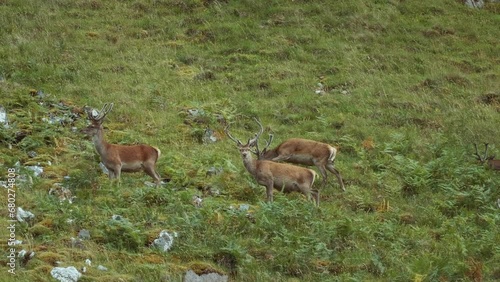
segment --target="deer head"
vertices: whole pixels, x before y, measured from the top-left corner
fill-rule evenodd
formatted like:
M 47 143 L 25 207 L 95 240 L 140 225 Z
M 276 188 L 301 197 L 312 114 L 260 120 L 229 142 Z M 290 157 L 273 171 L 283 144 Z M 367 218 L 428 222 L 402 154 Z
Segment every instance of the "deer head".
M 102 124 L 106 116 L 112 109 L 114 104 L 112 103 L 106 103 L 100 111 L 96 111 L 96 110 L 86 106 L 84 109 L 86 111 L 88 118 L 91 122 L 91 124 L 86 128 L 82 131 L 84 133 L 90 136 L 95 136 L 102 127 Z
M 254 137 L 249 139 L 245 145 L 239 140 L 232 136 L 229 131 L 229 125 L 226 126 L 224 130 L 226 134 L 229 138 L 235 142 L 240 149 L 244 149 L 244 151 L 248 151 L 251 152 L 256 155 L 259 160 L 263 154 L 265 154 L 273 139 L 273 135 L 269 133 L 269 140 L 266 141 L 266 144 L 262 152 L 259 148 L 258 141 L 264 130 L 264 129 L 260 121 L 256 118 L 254 118 L 255 122 L 259 125 L 259 132 L 255 133 Z

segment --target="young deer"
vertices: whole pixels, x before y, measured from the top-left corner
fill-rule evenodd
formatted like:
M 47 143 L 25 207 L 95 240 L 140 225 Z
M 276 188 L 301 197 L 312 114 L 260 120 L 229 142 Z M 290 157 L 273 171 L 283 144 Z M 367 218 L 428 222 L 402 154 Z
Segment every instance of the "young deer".
M 478 144 L 474 143 L 475 151 L 475 155 L 478 160 L 482 163 L 484 163 L 486 162 L 491 169 L 496 170 L 500 170 L 500 160 L 494 160 L 495 156 L 487 156 L 488 145 L 490 144 L 486 143 L 484 144 L 485 146 L 484 156 L 482 157 L 479 155 L 477 145 Z
M 256 160 L 252 158 L 252 153 L 259 154 L 257 143 L 260 136 L 263 130 L 256 134 L 253 139 L 249 139 L 246 144 L 235 138 L 230 133 L 227 126 L 224 131 L 228 137 L 236 143 L 240 152 L 244 165 L 247 170 L 259 184 L 266 187 L 267 201 L 273 202 L 273 187 L 285 193 L 296 192 L 300 192 L 310 199 L 310 195 L 313 195 L 316 205 L 319 206 L 319 191 L 312 188 L 314 182 L 317 175 L 315 171 L 310 169 L 266 160 Z M 251 151 L 252 148 L 256 148 L 255 152 Z
M 260 158 L 264 160 L 281 161 L 308 166 L 316 166 L 319 170 L 323 179 L 323 187 L 327 181 L 327 170 L 336 176 L 343 191 L 345 191 L 345 187 L 341 176 L 338 170 L 334 168 L 334 162 L 337 150 L 333 147 L 327 144 L 306 139 L 294 138 L 289 139 L 283 142 L 275 148 L 271 150 L 267 150 L 273 139 L 273 135 L 270 134 L 269 141 L 266 141 L 266 147 L 262 152 Z
M 109 104 L 105 104 L 102 109 L 98 114 L 93 110 L 87 109 L 88 118 L 92 123 L 87 127 L 81 131 L 91 137 L 98 153 L 101 157 L 101 161 L 109 171 L 109 179 L 116 178 L 120 183 L 120 176 L 121 172 L 136 172 L 142 170 L 154 179 L 157 187 L 160 185 L 160 177 L 155 168 L 156 163 L 161 153 L 158 148 L 147 145 L 131 145 L 131 146 L 112 144 L 107 143 L 104 138 L 104 132 L 102 124 L 105 117 L 112 109 L 113 103 Z

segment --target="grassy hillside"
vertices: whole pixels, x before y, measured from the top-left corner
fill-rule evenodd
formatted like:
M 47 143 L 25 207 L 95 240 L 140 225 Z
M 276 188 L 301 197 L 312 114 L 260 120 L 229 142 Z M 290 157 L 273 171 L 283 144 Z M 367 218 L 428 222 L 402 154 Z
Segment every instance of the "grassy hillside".
M 500 279 L 500 189 L 500 175 L 475 161 L 473 143 L 490 143 L 490 154 L 500 155 L 500 5 L 488 4 L 481 10 L 467 8 L 459 1 L 343 1 L 236 1 L 162 0 L 110 1 L 88 0 L 0 1 L 0 104 L 6 109 L 10 127 L 1 127 L 0 165 L 2 181 L 8 181 L 8 168 L 17 168 L 16 205 L 35 214 L 34 218 L 16 225 L 15 238 L 24 241 L 14 249 L 36 252 L 32 259 L 17 259 L 16 276 L 8 274 L 9 235 L 8 189 L 2 190 L 0 215 L 2 246 L 1 281 L 54 281 L 49 274 L 55 265 L 88 269 L 79 281 L 180 281 L 189 268 L 198 273 L 214 272 L 229 275 L 231 281 L 489 281 Z M 292 137 L 308 138 L 334 145 L 339 149 L 336 166 L 345 179 L 346 192 L 342 192 L 333 175 L 321 192 L 321 207 L 317 209 L 299 194 L 284 195 L 276 191 L 274 203 L 265 203 L 265 192 L 245 170 L 234 143 L 223 135 L 224 124 L 231 123 L 233 135 L 245 141 L 259 129 L 252 118 L 259 117 L 267 133 L 276 136 L 273 145 Z M 144 184 L 152 179 L 142 173 L 124 174 L 119 188 L 102 173 L 93 144 L 78 131 L 88 124 L 81 110 L 86 105 L 99 109 L 108 102 L 116 104 L 104 123 L 108 141 L 123 144 L 148 143 L 162 150 L 157 170 L 171 181 L 157 190 Z M 150 246 L 162 229 L 178 235 L 166 254 Z M 48 191 L 59 184 L 70 189 L 77 199 L 62 203 Z M 90 239 L 74 242 L 82 228 L 89 231 Z M 38 177 L 26 166 L 40 165 L 44 172 Z M 204 199 L 201 208 L 192 204 L 193 195 Z M 324 95 L 315 94 L 322 82 Z M 124 220 L 113 220 L 112 215 L 120 215 Z M 107 271 L 97 270 L 98 265 L 106 266 Z M 218 141 L 206 142 L 211 135 Z

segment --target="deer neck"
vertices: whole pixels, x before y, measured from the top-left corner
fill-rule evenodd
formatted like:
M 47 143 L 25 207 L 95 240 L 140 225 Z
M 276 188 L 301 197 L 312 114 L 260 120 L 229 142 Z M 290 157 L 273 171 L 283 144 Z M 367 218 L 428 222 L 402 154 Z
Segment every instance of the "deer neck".
M 256 163 L 257 161 L 253 159 L 250 153 L 245 157 L 243 157 L 243 162 L 245 167 L 250 174 L 255 175 L 256 169 Z
M 271 150 L 269 150 L 263 153 L 259 158 L 259 159 L 264 160 L 272 160 L 274 158 L 278 157 L 277 148 Z
M 92 137 L 92 139 L 97 151 L 101 156 L 101 157 L 106 155 L 108 144 L 105 140 L 104 137 L 104 131 L 102 127 L 100 127 L 96 134 Z

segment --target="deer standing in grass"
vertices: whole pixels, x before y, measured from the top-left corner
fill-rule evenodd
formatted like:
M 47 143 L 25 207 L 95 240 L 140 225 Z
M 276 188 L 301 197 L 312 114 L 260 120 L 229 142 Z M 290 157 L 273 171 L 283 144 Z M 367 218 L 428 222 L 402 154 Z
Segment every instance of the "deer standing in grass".
M 327 144 L 310 140 L 297 138 L 292 138 L 285 141 L 272 150 L 267 150 L 273 139 L 273 135 L 270 135 L 265 148 L 262 152 L 260 158 L 264 160 L 281 161 L 308 166 L 316 166 L 319 170 L 323 179 L 323 186 L 326 185 L 327 179 L 327 170 L 336 176 L 343 191 L 345 191 L 345 187 L 341 176 L 338 170 L 334 168 L 334 162 L 337 152 L 336 148 Z
M 319 191 L 312 188 L 314 182 L 317 175 L 315 171 L 310 169 L 288 164 L 278 163 L 267 160 L 258 160 L 252 158 L 252 153 L 259 155 L 258 145 L 258 140 L 263 131 L 262 125 L 256 120 L 261 127 L 260 132 L 256 134 L 254 138 L 248 140 L 247 144 L 242 144 L 242 142 L 231 135 L 227 126 L 224 131 L 228 137 L 236 143 L 240 152 L 244 165 L 247 170 L 259 184 L 266 187 L 267 201 L 272 203 L 273 199 L 273 187 L 285 193 L 296 192 L 302 192 L 309 200 L 312 193 L 316 204 L 319 207 Z M 257 151 L 252 151 L 253 147 Z
M 112 179 L 116 178 L 120 184 L 120 178 L 121 172 L 135 172 L 143 170 L 147 174 L 153 178 L 156 186 L 160 186 L 160 176 L 155 168 L 156 163 L 161 153 L 158 148 L 147 145 L 120 145 L 107 143 L 104 138 L 104 130 L 102 124 L 105 117 L 112 109 L 113 103 L 109 104 L 105 104 L 100 112 L 96 114 L 94 110 L 87 109 L 88 118 L 92 123 L 87 127 L 81 131 L 91 137 L 103 164 L 109 171 L 109 178 Z

